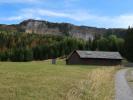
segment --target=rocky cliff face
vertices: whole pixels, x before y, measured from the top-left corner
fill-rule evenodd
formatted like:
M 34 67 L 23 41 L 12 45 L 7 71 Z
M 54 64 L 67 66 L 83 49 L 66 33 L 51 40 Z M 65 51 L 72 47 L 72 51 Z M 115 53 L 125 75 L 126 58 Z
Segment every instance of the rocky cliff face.
M 113 32 L 113 33 L 117 32 L 116 34 L 118 33 L 119 34 L 123 32 L 123 34 L 125 30 L 123 29 L 113 29 L 97 28 L 93 27 L 81 26 L 77 26 L 72 24 L 66 23 L 54 23 L 46 21 L 43 21 L 30 19 L 28 20 L 26 20 L 17 25 L 0 25 L 0 30 L 2 29 L 6 30 L 4 29 L 13 30 L 20 31 L 28 33 L 44 34 L 61 35 L 67 35 L 78 38 L 81 38 L 85 40 L 92 39 L 97 35 L 102 35 L 104 34 Z
M 61 35 L 69 35 L 77 38 L 81 38 L 85 40 L 92 39 L 94 39 L 95 34 L 100 34 L 98 35 L 105 33 L 106 31 L 106 29 L 100 29 L 91 27 L 81 26 L 77 26 L 67 23 L 51 23 L 46 21 L 32 20 L 27 20 L 23 21 L 21 24 L 20 22 L 20 27 L 24 30 L 25 30 L 26 33 L 30 33 L 45 34 Z
M 30 33 L 43 34 L 49 34 L 58 35 L 62 35 L 61 31 L 60 31 L 58 26 L 54 25 L 54 24 L 55 23 L 50 23 L 52 24 L 53 24 L 53 28 L 52 26 L 51 24 L 51 26 L 50 28 L 50 24 L 49 22 L 45 21 L 33 20 L 26 20 L 24 21 L 21 23 L 20 23 L 19 27 L 20 25 L 21 29 L 23 29 L 26 33 Z

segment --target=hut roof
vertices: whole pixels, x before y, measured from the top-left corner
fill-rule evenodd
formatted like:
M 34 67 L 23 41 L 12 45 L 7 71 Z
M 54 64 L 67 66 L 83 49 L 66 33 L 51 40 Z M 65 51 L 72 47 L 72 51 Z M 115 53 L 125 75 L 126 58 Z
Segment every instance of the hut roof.
M 122 60 L 123 59 L 119 52 L 111 52 L 97 51 L 86 51 L 76 50 L 76 51 L 80 58 L 89 58 L 102 59 L 118 59 Z M 68 57 L 67 59 L 69 59 L 69 57 L 74 53 L 71 53 Z M 74 52 L 75 52 L 75 51 L 74 50 Z

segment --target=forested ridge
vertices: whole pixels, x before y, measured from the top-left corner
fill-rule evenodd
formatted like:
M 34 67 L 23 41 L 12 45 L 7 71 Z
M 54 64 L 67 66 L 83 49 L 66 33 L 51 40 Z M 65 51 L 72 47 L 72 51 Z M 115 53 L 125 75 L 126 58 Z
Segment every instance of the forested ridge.
M 62 56 L 69 54 L 72 50 L 77 49 L 84 49 L 86 44 L 85 45 L 85 41 L 78 39 L 70 37 L 57 36 L 51 35 L 42 35 L 22 33 L 18 33 L 10 32 L 12 33 L 6 32 L 0 32 L 0 60 L 4 61 L 8 60 L 15 61 L 23 61 L 38 60 L 42 60 L 46 59 L 59 57 Z
M 118 37 L 114 35 L 103 36 L 101 37 L 96 36 L 94 40 L 89 39 L 91 40 L 86 41 L 82 39 L 78 39 L 73 37 L 67 36 L 46 35 L 40 34 L 30 34 L 18 32 L 1 31 L 0 34 L 0 60 L 3 61 L 24 61 L 39 60 L 43 60 L 53 58 L 61 57 L 65 57 L 71 52 L 74 50 L 88 50 L 111 51 L 119 51 L 123 56 L 124 54 L 124 49 L 123 51 L 124 45 L 124 39 Z

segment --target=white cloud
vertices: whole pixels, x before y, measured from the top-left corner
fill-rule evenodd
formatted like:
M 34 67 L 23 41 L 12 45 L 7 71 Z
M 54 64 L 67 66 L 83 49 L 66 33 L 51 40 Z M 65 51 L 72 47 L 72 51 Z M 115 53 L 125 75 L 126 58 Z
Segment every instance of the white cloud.
M 5 19 L 0 18 L 0 20 L 5 20 L 9 21 L 22 20 L 31 18 L 38 19 L 42 19 L 47 16 L 53 18 L 65 18 L 69 19 L 74 20 L 76 21 L 84 24 L 85 22 L 85 25 L 92 25 L 89 23 L 95 23 L 95 25 L 99 27 L 114 28 L 127 28 L 128 26 L 133 24 L 133 14 L 124 14 L 117 16 L 112 17 L 106 16 L 102 16 L 94 14 L 90 14 L 89 12 L 80 10 L 66 11 L 58 11 L 43 9 L 24 9 L 22 10 L 21 10 L 19 15 L 18 16 L 14 16 L 7 18 L 3 18 Z
M 20 20 L 22 19 L 22 16 L 11 16 L 13 17 L 1 18 L 0 19 L 0 20 L 7 21 Z
M 39 17 L 47 16 L 52 17 L 67 18 L 72 19 L 78 21 L 82 21 L 89 20 L 95 17 L 95 16 L 88 13 L 84 12 L 80 10 L 76 11 L 68 11 L 70 12 L 66 11 L 55 11 L 43 9 L 23 9 L 22 12 L 23 13 L 27 15 L 28 14 L 32 15 L 33 16 L 41 16 Z
M 130 25 L 133 25 L 133 14 L 125 14 L 123 15 L 118 16 L 115 18 L 111 20 L 116 24 L 116 26 L 127 27 Z

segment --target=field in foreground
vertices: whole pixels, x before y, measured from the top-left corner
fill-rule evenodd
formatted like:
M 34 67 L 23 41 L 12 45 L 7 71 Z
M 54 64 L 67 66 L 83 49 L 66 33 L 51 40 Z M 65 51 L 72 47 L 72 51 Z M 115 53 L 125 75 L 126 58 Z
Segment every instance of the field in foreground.
M 88 66 L 80 66 L 82 65 L 77 66 L 65 65 L 65 62 L 61 60 L 58 60 L 57 64 L 55 65 L 50 64 L 50 61 L 29 62 L 23 63 L 25 62 L 0 62 L 0 100 L 113 100 L 114 98 L 114 74 L 117 69 L 116 67 L 108 67 Z

